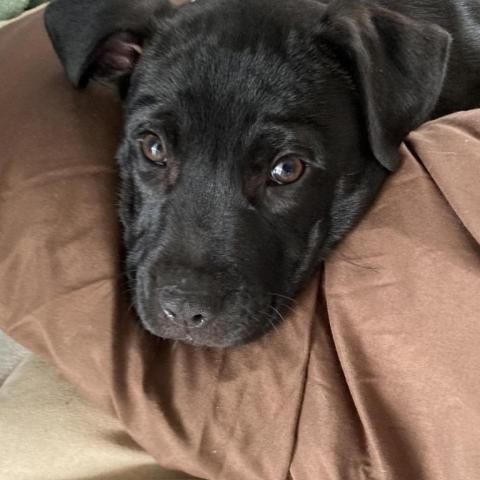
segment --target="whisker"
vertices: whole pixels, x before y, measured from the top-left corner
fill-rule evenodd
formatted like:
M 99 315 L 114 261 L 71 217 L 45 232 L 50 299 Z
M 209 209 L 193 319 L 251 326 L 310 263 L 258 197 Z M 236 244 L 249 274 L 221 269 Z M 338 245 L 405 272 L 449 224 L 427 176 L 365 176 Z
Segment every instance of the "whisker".
M 280 318 L 284 323 L 285 321 L 285 319 L 278 309 L 277 309 L 271 305 L 271 309 L 273 309 L 273 310 Z
M 295 304 L 295 305 L 298 303 L 296 299 L 293 298 L 282 294 L 271 292 L 270 292 L 267 294 L 274 296 L 282 298 L 287 300 Z
M 266 317 L 269 323 L 273 328 L 276 332 L 279 332 L 279 330 L 276 324 L 271 320 L 270 316 L 267 315 Z
M 126 314 L 130 314 L 134 308 L 134 303 L 132 302 L 130 302 L 126 312 Z
M 295 307 L 291 307 L 290 305 L 286 304 L 281 306 L 283 306 L 283 307 L 287 309 L 294 315 L 298 314 L 297 313 L 297 311 Z
M 266 317 L 266 319 L 276 332 L 277 330 L 278 332 L 278 328 L 267 313 L 268 313 L 268 310 L 264 309 L 260 310 L 256 316 L 249 308 L 245 306 L 241 306 L 242 310 L 246 313 L 256 322 L 261 323 Z

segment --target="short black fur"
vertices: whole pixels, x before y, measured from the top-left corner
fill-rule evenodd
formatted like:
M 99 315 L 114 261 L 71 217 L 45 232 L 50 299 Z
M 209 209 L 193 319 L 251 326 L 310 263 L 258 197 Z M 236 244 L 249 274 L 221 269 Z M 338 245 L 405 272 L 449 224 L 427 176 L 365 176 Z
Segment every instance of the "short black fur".
M 476 1 L 421 0 L 417 1 L 305 0 L 201 0 L 175 8 L 162 0 L 57 0 L 47 8 L 46 26 L 72 83 L 82 88 L 92 77 L 118 84 L 125 107 L 125 129 L 117 157 L 122 181 L 120 217 L 124 228 L 128 273 L 135 291 L 135 306 L 144 326 L 155 335 L 210 346 L 232 346 L 257 338 L 275 325 L 336 243 L 352 228 L 371 203 L 387 175 L 399 167 L 398 146 L 407 133 L 429 118 L 478 105 L 480 98 L 480 4 Z M 306 162 L 304 175 L 289 185 L 276 185 L 269 176 L 274 158 L 292 153 Z M 141 140 L 147 131 L 159 136 L 168 155 L 167 168 L 146 159 Z

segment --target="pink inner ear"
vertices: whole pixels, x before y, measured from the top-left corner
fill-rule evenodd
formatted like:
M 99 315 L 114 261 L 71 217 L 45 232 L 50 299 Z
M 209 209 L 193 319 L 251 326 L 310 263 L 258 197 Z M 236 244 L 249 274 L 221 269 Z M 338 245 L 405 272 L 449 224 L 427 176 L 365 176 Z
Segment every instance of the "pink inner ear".
M 97 74 L 101 76 L 121 76 L 130 74 L 133 70 L 142 52 L 142 46 L 140 38 L 133 34 L 128 32 L 120 32 L 112 35 L 100 46 L 95 55 L 95 62 L 98 69 Z

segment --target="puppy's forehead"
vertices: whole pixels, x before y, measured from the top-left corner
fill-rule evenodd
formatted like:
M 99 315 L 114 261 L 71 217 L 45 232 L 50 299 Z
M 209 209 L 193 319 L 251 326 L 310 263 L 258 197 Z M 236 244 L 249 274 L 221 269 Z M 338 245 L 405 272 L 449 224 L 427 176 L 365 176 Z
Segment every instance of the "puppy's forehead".
M 289 21 L 286 10 L 276 5 L 284 2 L 269 2 L 269 9 L 262 0 L 253 2 L 246 0 L 197 0 L 196 4 L 182 6 L 173 17 L 159 22 L 156 31 L 132 80 L 130 99 L 151 95 L 157 104 L 176 103 L 175 108 L 181 108 L 177 101 L 183 100 L 185 108 L 203 101 L 213 111 L 218 107 L 256 105 L 258 110 L 265 106 L 275 109 L 281 104 L 284 111 L 286 102 L 295 103 L 294 96 L 299 87 L 299 71 L 291 54 L 292 38 L 295 34 L 295 22 Z
M 158 23 L 157 34 L 154 40 L 154 46 L 164 55 L 168 55 L 169 50 L 175 50 L 183 45 L 187 46 L 191 43 L 195 43 L 199 46 L 207 44 L 219 46 L 234 51 L 241 51 L 247 49 L 254 49 L 261 44 L 279 48 L 283 45 L 292 25 L 285 16 L 275 14 L 265 9 L 261 0 L 257 3 L 251 3 L 250 1 L 240 2 L 236 0 L 210 0 L 202 4 L 200 0 L 195 3 L 180 7 L 173 16 L 162 20 Z
M 284 52 L 288 43 L 288 39 L 292 31 L 300 30 L 304 32 L 312 30 L 308 24 L 311 20 L 304 8 L 297 5 L 304 2 L 296 0 L 283 0 L 279 1 L 265 0 L 197 0 L 193 3 L 188 3 L 176 9 L 173 15 L 156 19 L 156 33 L 151 43 L 151 48 L 156 54 L 165 58 L 177 54 L 183 47 L 188 49 L 192 43 L 199 47 L 207 44 L 235 51 L 254 50 L 260 47 L 267 48 L 280 54 Z M 320 10 L 315 0 L 316 10 L 315 15 L 318 19 Z

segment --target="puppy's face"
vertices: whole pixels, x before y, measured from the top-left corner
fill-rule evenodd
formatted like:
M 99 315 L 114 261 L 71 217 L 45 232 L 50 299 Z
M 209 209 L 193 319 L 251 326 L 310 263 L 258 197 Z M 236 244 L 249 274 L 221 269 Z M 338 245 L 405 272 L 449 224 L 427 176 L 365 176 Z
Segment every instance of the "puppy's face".
M 250 32 L 243 29 L 252 18 L 237 15 L 235 21 L 222 22 L 215 10 L 208 12 L 197 7 L 194 18 L 177 18 L 173 25 L 165 25 L 145 52 L 133 75 L 126 104 L 126 129 L 118 157 L 122 174 L 122 218 L 127 242 L 129 271 L 135 282 L 135 304 L 145 326 L 156 335 L 210 345 L 232 345 L 256 337 L 276 323 L 300 287 L 312 273 L 338 225 L 332 224 L 332 209 L 338 188 L 355 187 L 368 159 L 368 145 L 362 141 L 363 127 L 350 83 L 331 63 L 319 61 L 317 52 L 308 53 L 308 39 L 288 38 L 288 25 L 251 25 Z M 216 25 L 212 33 L 207 25 Z
M 387 172 L 379 159 L 378 146 L 372 145 L 372 129 L 361 90 L 343 60 L 327 42 L 321 44 L 313 34 L 306 3 L 304 13 L 298 14 L 298 5 L 274 6 L 266 2 L 229 0 L 184 6 L 166 18 L 159 18 L 147 42 L 141 44 L 138 34 L 122 32 L 106 41 L 94 56 L 103 74 L 127 67 L 130 75 L 118 75 L 120 88 L 125 95 L 125 130 L 117 156 L 122 180 L 120 211 L 127 252 L 127 270 L 134 287 L 134 303 L 144 326 L 155 335 L 210 346 L 230 346 L 250 341 L 272 328 L 293 305 L 293 298 L 310 278 L 327 252 L 357 220 L 374 196 Z M 385 159 L 383 165 L 393 168 Z

